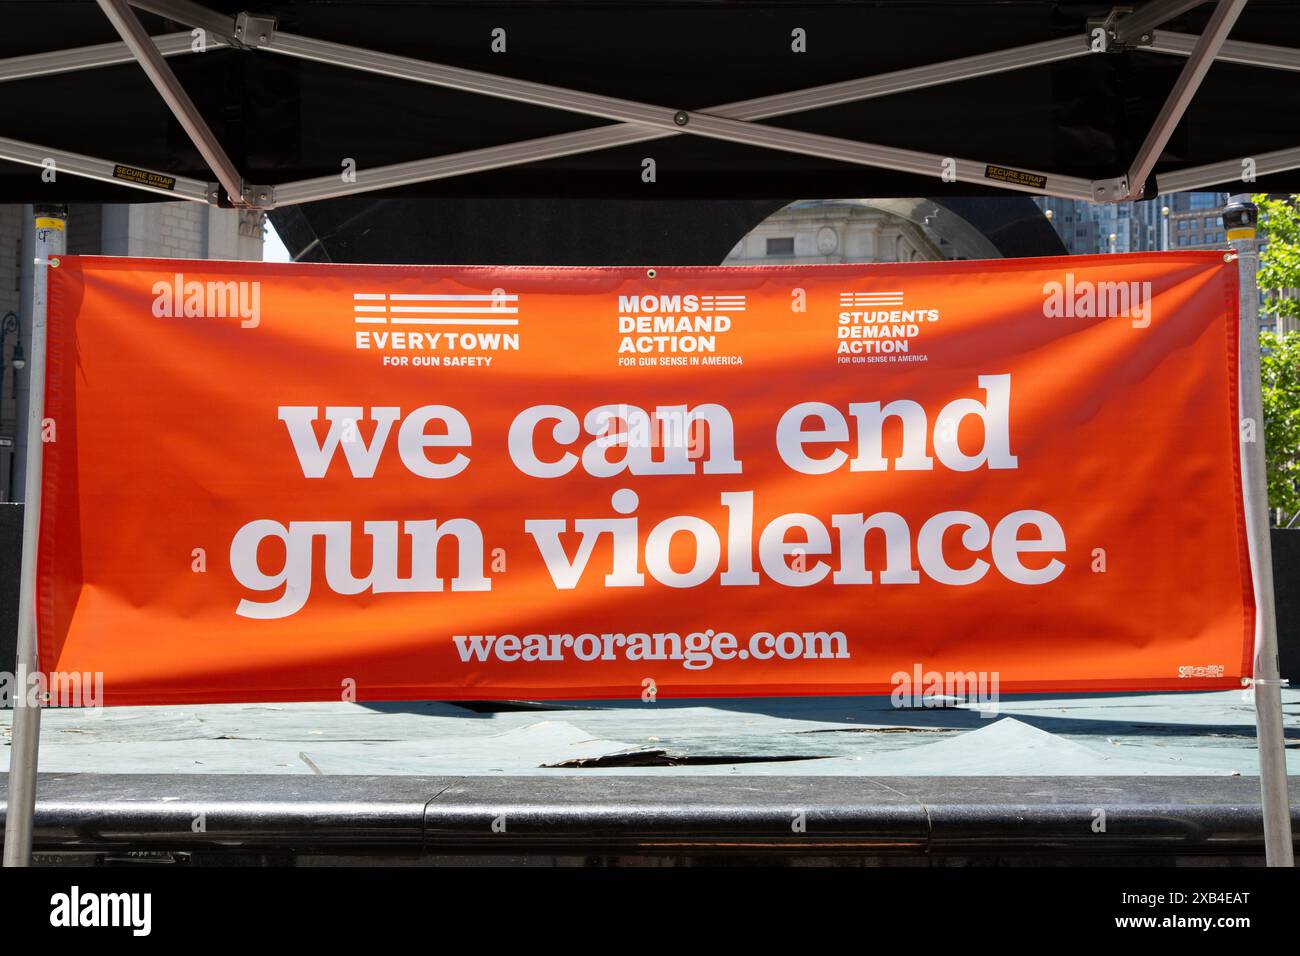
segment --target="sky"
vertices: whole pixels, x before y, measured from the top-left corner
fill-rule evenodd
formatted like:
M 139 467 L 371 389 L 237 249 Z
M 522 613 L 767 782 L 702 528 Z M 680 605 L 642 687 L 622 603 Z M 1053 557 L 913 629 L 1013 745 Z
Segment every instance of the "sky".
M 290 262 L 291 258 L 286 247 L 276 232 L 268 217 L 265 224 L 265 229 L 262 260 L 266 262 Z

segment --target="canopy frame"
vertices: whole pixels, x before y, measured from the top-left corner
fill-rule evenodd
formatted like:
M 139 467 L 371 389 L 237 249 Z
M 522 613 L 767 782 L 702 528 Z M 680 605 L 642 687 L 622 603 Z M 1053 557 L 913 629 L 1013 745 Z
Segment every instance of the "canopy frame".
M 57 169 L 68 173 L 207 204 L 267 209 L 381 190 L 682 135 L 693 135 L 803 155 L 1040 195 L 1109 203 L 1152 196 L 1150 172 L 1214 60 L 1284 71 L 1300 71 L 1300 50 L 1225 39 L 1247 0 L 1217 0 L 1205 33 L 1199 37 L 1155 28 L 1207 0 L 1153 0 L 1133 13 L 1117 7 L 1105 21 L 1090 23 L 1085 34 L 698 110 L 680 110 L 517 79 L 281 32 L 274 19 L 243 12 L 230 17 L 189 0 L 97 0 L 124 41 L 0 60 L 0 82 L 138 61 L 213 171 L 215 183 L 0 137 L 0 159 Z M 240 175 L 166 63 L 164 58 L 219 48 L 266 52 L 618 121 L 612 125 L 355 171 L 351 178 L 336 174 L 272 185 L 251 184 Z M 1127 171 L 1111 179 L 1094 180 L 767 126 L 762 120 L 1105 52 L 1132 47 L 1189 58 L 1156 121 Z M 1237 179 L 1300 168 L 1300 146 L 1253 157 L 1242 157 L 1164 173 L 1158 183 L 1162 191 L 1197 189 Z M 192 31 L 149 37 L 129 7 L 135 7 L 192 27 Z

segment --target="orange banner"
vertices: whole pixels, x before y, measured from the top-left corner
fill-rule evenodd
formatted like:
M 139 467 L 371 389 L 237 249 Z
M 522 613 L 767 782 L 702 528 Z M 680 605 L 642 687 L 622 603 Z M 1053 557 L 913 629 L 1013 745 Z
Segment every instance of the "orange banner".
M 65 257 L 51 272 L 46 436 L 38 594 L 40 661 L 46 672 L 102 673 L 104 702 L 122 704 L 240 701 L 727 696 L 890 693 L 939 675 L 986 679 L 1002 692 L 1230 688 L 1250 674 L 1253 609 L 1238 473 L 1236 267 L 1216 251 L 889 265 L 655 269 L 338 266 Z

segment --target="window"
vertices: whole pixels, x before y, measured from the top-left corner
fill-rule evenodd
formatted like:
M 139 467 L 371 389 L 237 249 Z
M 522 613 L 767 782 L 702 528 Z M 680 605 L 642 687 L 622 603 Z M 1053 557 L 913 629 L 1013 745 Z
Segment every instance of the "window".
M 1189 220 L 1185 219 L 1180 219 L 1178 222 L 1178 229 L 1181 231 L 1188 229 L 1189 224 Z
M 766 256 L 794 256 L 794 237 L 778 237 L 766 239 Z

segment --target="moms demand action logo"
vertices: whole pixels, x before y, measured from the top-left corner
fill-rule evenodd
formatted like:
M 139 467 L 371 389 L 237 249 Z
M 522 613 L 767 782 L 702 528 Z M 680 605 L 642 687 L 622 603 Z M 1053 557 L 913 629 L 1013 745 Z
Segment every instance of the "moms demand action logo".
M 618 331 L 621 335 L 618 354 L 713 353 L 717 351 L 718 337 L 734 329 L 731 314 L 745 313 L 748 299 L 744 294 L 714 294 L 681 293 L 669 294 L 618 295 Z
M 152 314 L 160 318 L 239 318 L 242 328 L 256 328 L 260 323 L 260 281 L 209 281 L 187 280 L 183 274 L 173 274 L 171 281 L 162 280 L 155 282 L 151 290 L 153 295 Z
M 1107 282 L 1077 281 L 1074 273 L 1065 273 L 1064 282 L 1046 282 L 1042 289 L 1044 295 L 1043 314 L 1049 318 L 1099 318 L 1120 317 L 1132 319 L 1133 328 L 1146 328 L 1151 322 L 1151 281 Z

